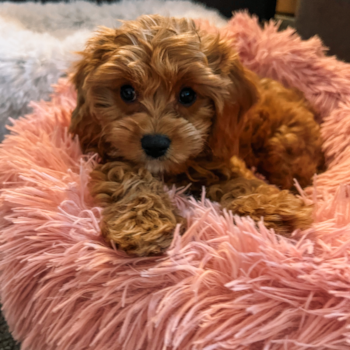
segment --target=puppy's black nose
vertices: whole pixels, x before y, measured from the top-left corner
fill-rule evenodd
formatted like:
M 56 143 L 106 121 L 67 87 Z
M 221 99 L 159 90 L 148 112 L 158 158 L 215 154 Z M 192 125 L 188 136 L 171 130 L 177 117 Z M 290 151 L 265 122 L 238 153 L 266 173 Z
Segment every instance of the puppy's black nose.
M 158 158 L 164 155 L 167 151 L 169 147 L 171 142 L 169 138 L 167 136 L 159 134 L 155 134 L 153 135 L 146 135 L 141 139 L 141 143 L 142 147 L 147 155 L 154 158 Z

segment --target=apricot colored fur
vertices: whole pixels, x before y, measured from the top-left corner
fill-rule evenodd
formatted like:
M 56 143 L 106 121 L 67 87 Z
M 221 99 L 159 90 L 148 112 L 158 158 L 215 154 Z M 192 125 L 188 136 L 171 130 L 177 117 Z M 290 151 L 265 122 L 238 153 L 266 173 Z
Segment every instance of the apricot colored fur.
M 207 197 L 240 216 L 248 215 L 258 222 L 263 217 L 266 226 L 283 235 L 297 228 L 305 229 L 311 225 L 312 208 L 291 193 L 295 177 L 303 187 L 308 185 L 322 163 L 320 129 L 314 118 L 314 114 L 300 92 L 287 89 L 275 81 L 259 78 L 241 65 L 232 42 L 215 34 L 203 33 L 191 20 L 142 15 L 138 20 L 125 22 L 120 29 L 101 28 L 88 43 L 72 77 L 78 93 L 77 106 L 73 113 L 70 131 L 78 136 L 84 152 L 97 152 L 102 161 L 91 174 L 91 193 L 104 209 L 101 228 L 104 238 L 127 252 L 141 256 L 162 253 L 169 246 L 176 225 L 185 221 L 176 212 L 163 185 L 185 186 L 191 183 L 189 193 L 198 197 L 205 186 Z M 158 159 L 150 159 L 141 148 L 141 136 L 155 133 L 166 134 L 172 142 L 165 156 Z M 190 87 L 198 94 L 195 103 L 188 108 L 178 102 L 179 90 L 184 87 Z M 133 85 L 138 96 L 135 102 L 127 103 L 120 98 L 120 87 L 126 84 Z M 256 178 L 248 168 L 255 167 L 274 186 Z

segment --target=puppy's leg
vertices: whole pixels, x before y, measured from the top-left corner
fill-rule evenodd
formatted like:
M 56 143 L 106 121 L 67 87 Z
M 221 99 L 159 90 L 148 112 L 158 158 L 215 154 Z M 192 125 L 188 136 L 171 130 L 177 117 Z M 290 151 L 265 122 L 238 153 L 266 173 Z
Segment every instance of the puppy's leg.
M 223 188 L 223 195 L 220 202 L 222 206 L 230 210 L 235 214 L 242 216 L 249 216 L 256 222 L 263 218 L 266 227 L 275 229 L 276 232 L 284 235 L 289 234 L 296 229 L 305 229 L 310 227 L 312 223 L 312 208 L 304 203 L 301 199 L 296 197 L 287 190 L 280 190 L 274 186 L 263 183 L 259 185 L 253 180 L 241 179 L 240 181 L 234 180 L 227 183 Z
M 175 213 L 175 209 L 163 188 L 164 184 L 156 179 L 146 169 L 135 169 L 122 162 L 111 162 L 98 166 L 91 174 L 91 182 L 90 189 L 93 196 L 103 208 L 101 227 L 102 234 L 108 242 L 112 241 L 121 249 L 128 253 L 140 256 L 161 254 L 171 243 L 176 225 L 184 220 Z
M 210 186 L 207 190 L 207 194 L 210 199 L 217 201 L 225 208 L 240 216 L 250 216 L 256 223 L 263 218 L 266 227 L 272 228 L 278 233 L 284 235 L 289 234 L 296 229 L 305 229 L 310 227 L 312 223 L 312 207 L 305 204 L 303 200 L 295 196 L 286 190 L 280 190 L 275 186 L 267 184 L 259 179 L 253 178 L 252 174 L 244 172 L 244 175 L 249 175 L 249 179 L 243 176 L 240 168 L 237 172 L 233 172 L 233 178 L 225 182 Z

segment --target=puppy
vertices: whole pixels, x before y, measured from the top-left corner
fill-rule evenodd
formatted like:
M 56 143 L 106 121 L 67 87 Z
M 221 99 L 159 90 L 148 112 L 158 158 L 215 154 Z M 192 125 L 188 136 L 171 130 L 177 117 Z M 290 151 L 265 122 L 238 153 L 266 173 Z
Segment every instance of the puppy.
M 186 19 L 166 18 L 155 15 L 141 17 L 135 21 L 125 22 L 120 29 L 101 28 L 86 46 L 72 76 L 78 95 L 76 108 L 73 113 L 70 132 L 79 137 L 83 152 L 98 152 L 101 162 L 91 174 L 91 193 L 104 209 L 100 230 L 105 239 L 128 253 L 140 256 L 161 254 L 171 242 L 176 225 L 185 221 L 176 211 L 165 190 L 164 185 L 186 186 L 191 183 L 190 194 L 199 197 L 204 186 L 207 197 L 236 214 L 250 217 L 257 221 L 263 218 L 266 226 L 275 229 L 277 233 L 286 234 L 297 228 L 303 229 L 310 226 L 312 208 L 291 193 L 294 177 L 303 186 L 308 185 L 322 162 L 320 129 L 314 118 L 314 114 L 300 92 L 284 88 L 280 83 L 267 79 L 260 79 L 241 64 L 231 42 L 217 34 L 208 34 L 196 27 L 193 21 Z M 268 183 L 258 179 L 247 169 L 253 167 L 265 177 Z

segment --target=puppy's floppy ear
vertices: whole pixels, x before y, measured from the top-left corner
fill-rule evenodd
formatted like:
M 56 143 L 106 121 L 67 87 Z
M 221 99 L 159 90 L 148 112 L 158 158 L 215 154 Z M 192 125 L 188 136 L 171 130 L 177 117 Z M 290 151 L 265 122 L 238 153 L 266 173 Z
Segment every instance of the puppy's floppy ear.
M 214 156 L 219 159 L 225 160 L 229 159 L 234 155 L 238 155 L 239 147 L 239 136 L 245 124 L 245 118 L 248 111 L 258 100 L 257 79 L 254 73 L 243 67 L 239 60 L 238 55 L 234 50 L 232 43 L 217 36 L 208 48 L 207 55 L 209 65 L 215 74 L 220 76 L 222 80 L 222 95 L 215 101 L 216 107 L 216 114 L 212 129 L 212 133 L 209 140 L 209 145 Z
M 100 27 L 98 31 L 88 42 L 84 50 L 78 53 L 83 57 L 73 66 L 73 74 L 70 75 L 70 79 L 77 91 L 77 105 L 72 114 L 72 118 L 69 131 L 74 135 L 78 135 L 83 152 L 93 151 L 97 151 L 100 146 L 98 143 L 101 142 L 100 133 L 101 135 L 101 129 L 95 118 L 90 106 L 87 102 L 87 92 L 86 79 L 107 57 L 113 51 L 116 34 L 116 30 L 103 27 Z

